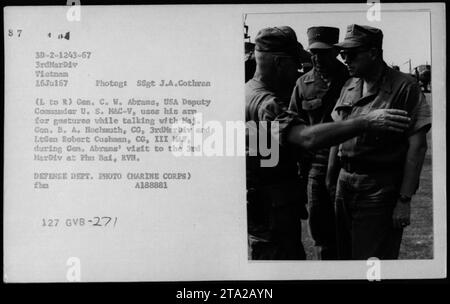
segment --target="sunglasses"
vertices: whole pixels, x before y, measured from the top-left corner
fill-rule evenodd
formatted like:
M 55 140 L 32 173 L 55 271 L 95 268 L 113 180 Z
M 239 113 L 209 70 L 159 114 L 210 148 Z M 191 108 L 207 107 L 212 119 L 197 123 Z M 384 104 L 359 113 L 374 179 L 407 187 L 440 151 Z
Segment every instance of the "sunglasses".
M 312 56 L 320 56 L 327 55 L 334 52 L 332 51 L 335 50 L 331 48 L 329 49 L 310 49 L 309 52 Z
M 370 50 L 369 48 L 357 48 L 353 49 L 341 50 L 340 55 L 343 60 L 352 60 L 356 58 L 360 53 L 366 52 Z

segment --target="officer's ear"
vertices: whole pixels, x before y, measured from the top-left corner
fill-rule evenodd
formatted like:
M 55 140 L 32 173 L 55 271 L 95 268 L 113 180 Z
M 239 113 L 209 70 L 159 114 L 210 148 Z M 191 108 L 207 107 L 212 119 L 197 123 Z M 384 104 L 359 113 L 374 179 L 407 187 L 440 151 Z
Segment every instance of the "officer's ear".
M 279 68 L 277 67 L 282 67 L 282 66 L 284 63 L 283 59 L 284 59 L 283 57 L 279 56 L 273 56 L 273 61 L 276 67 Z
M 283 72 L 287 63 L 287 58 L 282 56 L 273 56 L 273 63 L 276 70 L 280 72 Z
M 382 49 L 380 48 L 371 48 L 370 51 L 370 56 L 372 60 L 376 60 L 377 58 L 381 58 L 382 60 Z

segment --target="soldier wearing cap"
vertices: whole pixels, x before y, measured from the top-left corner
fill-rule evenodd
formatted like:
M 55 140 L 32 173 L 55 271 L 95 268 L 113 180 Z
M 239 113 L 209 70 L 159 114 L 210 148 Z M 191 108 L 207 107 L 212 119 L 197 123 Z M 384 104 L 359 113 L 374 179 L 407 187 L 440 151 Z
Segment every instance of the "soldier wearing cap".
M 410 201 L 418 186 L 422 166 L 427 148 L 426 135 L 431 126 L 430 111 L 423 94 L 415 81 L 408 75 L 395 70 L 387 66 L 383 59 L 382 44 L 383 33 L 380 29 L 355 24 L 348 26 L 344 41 L 336 45 L 341 49 L 341 55 L 352 77 L 345 84 L 332 115 L 334 121 L 343 121 L 372 113 L 378 109 L 401 109 L 407 111 L 412 122 L 404 132 L 396 133 L 370 130 L 344 142 L 330 153 L 329 177 L 332 181 L 337 175 L 336 206 L 339 257 L 343 259 L 367 259 L 373 257 L 384 259 L 394 259 L 398 258 L 403 228 L 410 224 Z M 337 167 L 336 152 L 340 161 Z
M 247 207 L 250 259 L 267 260 L 296 260 L 305 259 L 305 253 L 301 240 L 301 229 L 302 205 L 299 201 L 297 193 L 294 193 L 297 174 L 295 155 L 290 149 L 280 147 L 277 166 L 269 167 L 261 166 L 261 156 L 250 157 L 252 150 L 256 147 L 251 147 L 247 138 Z M 263 29 L 259 32 L 255 40 L 256 73 L 246 84 L 246 112 L 247 130 L 257 136 L 266 129 L 260 127 L 260 122 L 272 122 L 287 109 L 289 98 L 298 75 L 303 48 L 298 42 L 295 32 L 289 27 L 283 26 Z M 256 122 L 257 130 L 253 129 L 249 122 Z M 274 141 L 276 133 L 271 144 L 279 144 Z
M 298 190 L 297 149 L 306 150 L 334 145 L 357 135 L 366 130 L 390 130 L 399 131 L 407 127 L 409 121 L 404 110 L 378 110 L 366 115 L 345 121 L 320 124 L 309 127 L 299 116 L 287 112 L 291 94 L 298 76 L 298 70 L 304 50 L 298 42 L 295 32 L 289 27 L 273 27 L 262 29 L 257 35 L 255 42 L 255 57 L 257 65 L 254 77 L 245 84 L 246 106 L 245 111 L 247 125 L 246 134 L 247 204 L 249 259 L 272 260 L 279 259 L 290 260 L 305 259 L 305 254 L 301 239 L 301 218 L 306 216 L 303 212 L 305 202 L 300 200 Z M 260 145 L 253 146 L 255 136 L 260 140 L 268 137 L 267 130 L 273 131 L 271 145 L 279 145 L 279 158 L 273 166 L 264 166 L 262 160 L 267 155 L 258 150 Z M 260 123 L 273 124 L 268 126 Z
M 309 50 L 312 54 L 313 69 L 298 79 L 291 98 L 289 110 L 295 113 L 309 125 L 313 125 L 328 122 L 332 122 L 331 113 L 339 96 L 342 86 L 349 77 L 346 67 L 337 59 L 338 51 L 334 44 L 338 42 L 339 36 L 339 28 L 320 26 L 307 29 Z M 301 178 L 306 179 L 309 216 L 309 229 L 316 246 L 316 254 L 318 259 L 337 259 L 336 237 L 334 213 L 334 192 L 328 193 L 325 181 L 328 163 L 329 147 L 308 153 L 303 153 L 300 162 Z

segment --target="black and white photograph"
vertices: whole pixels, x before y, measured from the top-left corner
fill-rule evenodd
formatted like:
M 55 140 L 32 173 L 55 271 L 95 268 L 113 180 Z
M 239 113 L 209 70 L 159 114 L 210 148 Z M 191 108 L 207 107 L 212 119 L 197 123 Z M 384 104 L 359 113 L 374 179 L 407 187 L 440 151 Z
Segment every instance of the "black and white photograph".
M 429 11 L 384 11 L 373 13 L 369 11 L 353 12 L 287 12 L 283 14 L 244 14 L 246 122 L 276 122 L 279 126 L 279 160 L 274 166 L 263 166 L 260 153 L 252 150 L 251 141 L 247 141 L 247 203 L 249 260 L 366 260 L 370 258 L 387 259 L 433 259 L 433 223 L 431 115 L 433 96 L 431 85 L 431 28 Z M 267 129 L 261 127 L 257 132 L 266 133 Z M 380 19 L 374 23 L 371 17 Z
M 12 285 L 19 283 L 164 282 L 185 284 L 170 295 L 173 300 L 186 301 L 242 300 L 247 296 L 268 301 L 279 294 L 267 286 L 260 289 L 227 288 L 229 282 L 280 282 L 352 281 L 439 280 L 447 277 L 446 117 L 446 20 L 444 3 L 384 3 L 379 1 L 351 3 L 91 5 L 83 0 L 52 5 L 4 5 L 4 71 L 3 282 Z M 217 282 L 217 288 L 197 289 L 185 282 Z

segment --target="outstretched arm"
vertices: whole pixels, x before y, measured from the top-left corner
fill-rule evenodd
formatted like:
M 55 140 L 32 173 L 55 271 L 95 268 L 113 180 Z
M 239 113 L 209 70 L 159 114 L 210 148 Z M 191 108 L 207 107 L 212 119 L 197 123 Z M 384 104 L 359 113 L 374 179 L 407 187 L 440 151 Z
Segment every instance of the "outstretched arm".
M 358 135 L 367 130 L 378 130 L 385 131 L 402 132 L 408 128 L 410 120 L 407 116 L 407 112 L 402 110 L 394 109 L 377 109 L 365 115 L 342 121 L 319 124 L 307 127 L 304 125 L 297 125 L 292 127 L 287 137 L 288 142 L 306 149 L 318 149 L 331 146 L 336 145 Z

